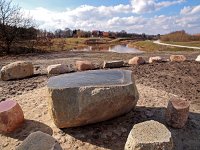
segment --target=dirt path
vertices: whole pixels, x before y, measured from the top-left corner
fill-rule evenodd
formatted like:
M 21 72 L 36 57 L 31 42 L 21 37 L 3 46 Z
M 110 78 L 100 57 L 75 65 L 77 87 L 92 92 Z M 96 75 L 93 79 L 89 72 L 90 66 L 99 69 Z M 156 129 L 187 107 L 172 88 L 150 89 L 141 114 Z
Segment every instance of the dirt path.
M 154 41 L 153 43 L 161 45 L 171 46 L 176 47 L 184 48 L 195 49 L 199 49 L 200 51 L 200 47 L 194 47 L 188 46 L 176 45 L 172 44 L 162 43 L 158 40 L 159 41 Z

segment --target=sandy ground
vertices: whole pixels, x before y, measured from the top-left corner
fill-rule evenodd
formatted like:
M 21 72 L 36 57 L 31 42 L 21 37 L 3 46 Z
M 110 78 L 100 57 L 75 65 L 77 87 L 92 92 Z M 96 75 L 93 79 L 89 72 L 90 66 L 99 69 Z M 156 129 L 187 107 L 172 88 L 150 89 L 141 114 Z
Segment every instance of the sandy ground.
M 85 59 L 90 60 L 97 64 L 97 66 L 101 66 L 103 60 L 124 60 L 126 61 L 136 55 L 132 54 L 100 53 L 63 52 L 59 53 L 34 55 L 24 55 L 12 57 L 4 57 L 0 58 L 0 68 L 4 65 L 17 60 L 27 60 L 32 62 L 36 67 L 36 76 L 22 80 L 5 82 L 0 80 L 0 100 L 11 98 L 17 100 L 24 112 L 26 120 L 22 127 L 16 130 L 14 133 L 6 135 L 0 135 L 0 149 L 10 150 L 15 148 L 17 146 L 31 133 L 37 131 L 42 131 L 51 135 L 59 141 L 63 149 L 79 149 L 83 150 L 88 149 L 105 149 L 122 150 L 124 146 L 129 133 L 134 124 L 144 121 L 153 119 L 165 124 L 164 115 L 164 111 L 168 100 L 172 97 L 177 96 L 185 98 L 191 102 L 189 120 L 186 126 L 182 129 L 175 129 L 168 127 L 168 129 L 172 132 L 175 150 L 200 150 L 200 67 L 200 63 L 193 61 L 199 53 L 195 52 L 191 53 L 183 52 L 180 54 L 185 54 L 189 60 L 182 63 L 171 63 L 171 62 L 156 64 L 147 64 L 139 66 L 121 68 L 124 69 L 132 70 L 136 81 L 136 83 L 140 96 L 136 109 L 127 114 L 117 118 L 107 121 L 82 127 L 66 129 L 60 130 L 54 125 L 48 113 L 47 104 L 47 92 L 46 85 L 48 78 L 45 69 L 49 64 L 60 63 L 69 63 L 74 64 L 75 60 L 80 60 Z M 164 57 L 167 59 L 172 53 L 161 52 L 159 53 L 147 53 L 141 54 L 146 60 L 150 56 L 155 56 L 159 55 Z

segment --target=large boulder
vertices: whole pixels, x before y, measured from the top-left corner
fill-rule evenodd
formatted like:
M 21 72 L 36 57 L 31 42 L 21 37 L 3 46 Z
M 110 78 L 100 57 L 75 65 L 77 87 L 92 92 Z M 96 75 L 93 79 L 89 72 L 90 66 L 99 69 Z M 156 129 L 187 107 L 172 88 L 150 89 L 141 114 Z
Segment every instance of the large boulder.
M 22 61 L 18 61 L 13 63 L 12 63 L 5 66 L 1 69 L 1 79 L 7 81 L 7 80 L 16 79 L 20 79 L 31 76 L 34 74 L 34 68 L 32 64 L 33 63 Z
M 149 59 L 149 63 L 159 63 L 163 62 L 163 58 L 159 56 L 154 56 L 156 57 L 150 57 Z
M 73 69 L 70 65 L 58 64 L 54 64 L 56 65 L 51 65 L 47 67 L 47 71 L 48 75 L 56 75 L 61 74 L 68 73 L 73 71 Z
M 181 99 L 175 98 L 177 99 L 171 99 L 169 100 L 165 115 L 167 124 L 172 127 L 177 128 L 183 128 L 185 125 L 188 119 L 189 114 L 189 110 L 190 104 L 189 102 Z
M 76 61 L 76 66 L 77 70 L 82 71 L 88 70 L 92 70 L 95 69 L 95 66 L 92 62 L 88 61 Z
M 16 150 L 62 150 L 62 149 L 58 142 L 51 136 L 47 134 L 40 131 L 36 131 L 38 132 L 35 132 L 29 135 L 22 143 L 22 144 L 17 147 Z
M 145 60 L 141 57 L 133 57 L 133 58 L 129 60 L 128 64 L 131 65 L 138 65 L 145 64 Z
M 24 115 L 22 110 L 20 106 L 16 101 L 11 100 L 8 100 L 0 102 L 0 132 L 7 133 L 14 131 L 16 129 L 21 126 L 24 121 Z
M 62 75 L 55 77 L 50 78 L 48 82 L 49 100 L 49 110 L 52 117 L 56 126 L 60 128 L 75 127 L 98 122 L 107 120 L 112 118 L 123 114 L 128 112 L 133 109 L 136 105 L 138 98 L 138 92 L 132 77 L 132 71 L 112 70 L 96 70 L 98 71 L 77 72 L 75 73 Z
M 116 61 L 104 61 L 103 66 L 103 68 L 118 68 L 123 67 L 124 63 L 124 61 L 120 60 Z
M 162 124 L 156 121 L 150 120 L 152 121 L 148 121 L 137 124 L 133 126 L 133 128 L 129 134 L 127 141 L 125 145 L 125 150 L 172 150 L 173 146 L 172 136 L 170 131 Z
M 198 55 L 198 57 L 196 59 L 197 62 L 200 62 L 200 55 Z
M 184 62 L 186 59 L 187 58 L 183 55 L 171 55 L 170 57 L 170 61 L 173 62 Z

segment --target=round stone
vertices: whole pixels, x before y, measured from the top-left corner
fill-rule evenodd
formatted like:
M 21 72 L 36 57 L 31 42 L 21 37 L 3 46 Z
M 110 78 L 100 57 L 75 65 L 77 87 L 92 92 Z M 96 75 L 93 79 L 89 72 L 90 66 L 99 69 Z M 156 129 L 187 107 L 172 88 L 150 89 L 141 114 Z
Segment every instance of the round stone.
M 171 132 L 162 124 L 156 121 L 150 120 L 152 121 L 148 121 L 140 123 L 135 125 L 129 134 L 125 147 L 125 150 L 156 150 L 160 149 L 165 150 L 172 150 L 173 146 L 172 137 Z
M 80 126 L 107 120 L 112 118 L 123 114 L 128 112 L 135 107 L 138 99 L 138 92 L 132 77 L 132 72 L 124 70 L 98 70 L 94 71 L 78 72 L 75 73 L 62 75 L 55 77 L 50 78 L 48 82 L 49 99 L 50 113 L 56 125 L 60 128 Z
M 182 62 L 186 60 L 186 57 L 183 55 L 171 55 L 170 58 L 171 62 Z
M 129 60 L 128 64 L 131 65 L 138 65 L 145 64 L 145 60 L 141 57 L 133 57 L 133 58 Z
M 24 116 L 23 112 L 21 108 L 17 102 L 12 100 L 7 100 L 0 103 L 0 131 L 6 133 L 11 132 L 15 130 L 17 128 L 22 124 L 24 120 Z

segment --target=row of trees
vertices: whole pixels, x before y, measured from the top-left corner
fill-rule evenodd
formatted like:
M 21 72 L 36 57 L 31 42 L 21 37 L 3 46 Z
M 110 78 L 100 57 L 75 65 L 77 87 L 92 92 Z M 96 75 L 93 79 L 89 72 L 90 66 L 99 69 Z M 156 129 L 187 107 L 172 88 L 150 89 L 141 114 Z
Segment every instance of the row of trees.
M 196 41 L 200 41 L 200 36 L 191 35 L 187 33 L 183 30 L 179 31 L 178 31 L 167 34 L 162 36 L 161 39 L 163 41 L 168 41 L 179 42 L 183 42 Z
M 7 53 L 7 54 L 10 53 L 12 46 L 20 41 L 29 39 L 33 39 L 36 38 L 36 30 L 34 27 L 32 19 L 30 17 L 24 16 L 22 11 L 21 8 L 16 5 L 14 5 L 13 6 L 12 1 L 4 0 L 0 0 L 0 39 L 1 45 L 0 43 L 1 49 L 1 51 Z

